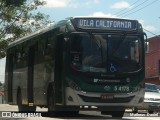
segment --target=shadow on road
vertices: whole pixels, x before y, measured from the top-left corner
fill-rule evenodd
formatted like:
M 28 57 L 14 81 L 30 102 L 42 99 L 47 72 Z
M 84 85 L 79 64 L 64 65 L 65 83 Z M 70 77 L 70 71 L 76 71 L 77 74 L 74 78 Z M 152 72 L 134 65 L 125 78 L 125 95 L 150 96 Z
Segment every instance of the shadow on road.
M 117 120 L 121 118 L 112 118 L 112 116 L 110 115 L 103 115 L 97 114 L 99 115 L 94 114 L 90 115 L 84 114 L 79 113 L 81 114 L 75 114 L 71 112 L 64 112 L 52 113 L 44 112 L 46 113 L 42 113 L 42 117 L 47 117 L 61 119 L 88 119 L 86 120 L 93 119 L 97 119 L 95 120 L 100 119 L 115 119 L 113 120 L 117 119 Z M 125 118 L 122 119 L 125 120 L 132 120 L 132 117 L 131 119 Z

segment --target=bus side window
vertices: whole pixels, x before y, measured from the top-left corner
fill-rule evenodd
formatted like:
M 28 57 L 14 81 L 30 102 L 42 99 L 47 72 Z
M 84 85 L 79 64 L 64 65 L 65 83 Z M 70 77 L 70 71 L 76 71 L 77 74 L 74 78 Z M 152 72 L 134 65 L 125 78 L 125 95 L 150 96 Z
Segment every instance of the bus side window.
M 35 64 L 38 64 L 39 58 L 38 43 L 38 41 L 36 41 L 35 46 L 35 56 L 34 60 Z
M 45 47 L 47 47 L 45 49 L 46 53 L 50 55 L 54 58 L 55 44 L 55 39 L 56 39 L 54 34 L 52 33 L 48 33 L 48 35 L 46 39 Z M 53 34 L 53 35 L 52 36 L 52 34 Z
M 26 67 L 28 64 L 28 54 L 29 48 L 25 46 L 27 46 L 26 43 L 24 43 L 22 49 L 22 55 L 23 67 Z
M 18 70 L 18 68 L 22 68 L 27 66 L 27 62 L 28 58 L 27 60 L 28 56 L 28 47 L 25 46 L 27 46 L 26 43 L 23 43 L 22 45 L 16 48 L 15 53 L 15 66 Z
M 45 66 L 47 70 L 48 71 L 52 71 L 53 69 L 55 57 L 54 55 L 55 49 L 54 50 L 55 45 L 54 44 L 55 38 L 54 40 L 54 35 L 53 35 L 50 33 L 49 33 L 46 35 L 47 37 L 45 41 L 45 52 L 44 50 L 45 56 Z
M 36 39 L 38 39 L 37 43 L 38 41 L 37 46 L 37 52 L 36 50 L 37 54 L 36 52 L 37 56 L 36 54 L 37 58 L 37 62 L 36 60 L 37 63 L 42 63 L 44 59 L 44 40 L 45 40 L 43 36 L 38 36 L 41 37 Z
M 16 69 L 20 68 L 20 61 L 21 56 L 20 52 L 21 54 L 20 47 L 18 45 L 15 49 L 15 69 Z

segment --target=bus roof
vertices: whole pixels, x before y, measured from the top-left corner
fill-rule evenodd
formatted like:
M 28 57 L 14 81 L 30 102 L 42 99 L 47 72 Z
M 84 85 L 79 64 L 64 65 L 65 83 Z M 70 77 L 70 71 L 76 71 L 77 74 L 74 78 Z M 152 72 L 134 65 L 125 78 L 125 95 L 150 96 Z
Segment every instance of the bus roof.
M 51 24 L 48 24 L 45 28 L 36 30 L 35 32 L 27 34 L 27 35 L 18 39 L 13 42 L 12 41 L 9 45 L 9 47 L 11 47 L 15 45 L 23 42 L 29 39 L 30 38 L 31 38 L 40 34 L 45 33 L 45 32 L 50 30 L 54 25 L 55 23 Z
M 8 48 L 12 47 L 25 41 L 26 41 L 31 38 L 35 37 L 51 30 L 58 27 L 65 25 L 70 21 L 73 25 L 75 29 L 88 30 L 119 30 L 134 31 L 138 29 L 138 21 L 136 20 L 123 19 L 115 18 L 100 17 L 78 16 L 74 16 L 76 17 L 71 17 L 67 18 L 64 20 L 59 21 L 55 23 L 48 24 L 45 28 L 42 28 L 21 38 L 18 39 L 11 43 L 10 43 Z
M 29 39 L 37 36 L 47 32 L 62 25 L 63 23 L 63 25 L 67 22 L 65 21 L 69 21 L 67 20 L 68 19 L 64 20 L 54 23 L 56 22 L 52 23 L 49 24 L 45 26 L 47 27 L 41 28 L 39 29 L 34 32 L 30 33 L 25 36 L 18 39 L 11 43 L 10 43 L 8 48 L 12 47 L 23 42 L 28 40 Z

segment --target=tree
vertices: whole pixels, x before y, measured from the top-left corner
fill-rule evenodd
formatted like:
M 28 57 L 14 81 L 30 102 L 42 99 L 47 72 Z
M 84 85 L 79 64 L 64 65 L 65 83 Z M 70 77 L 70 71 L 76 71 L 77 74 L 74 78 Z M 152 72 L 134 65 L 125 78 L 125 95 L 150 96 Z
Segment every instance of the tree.
M 6 6 L 12 5 L 17 6 L 21 6 L 19 5 L 25 4 L 23 3 L 27 0 L 2 0 L 5 2 Z
M 36 30 L 49 23 L 51 22 L 48 20 L 49 16 L 37 11 L 37 8 L 41 6 L 45 5 L 45 2 L 41 0 L 0 0 L 0 58 L 1 58 L 5 57 L 6 53 L 6 49 L 9 43 L 14 41 L 18 38 Z

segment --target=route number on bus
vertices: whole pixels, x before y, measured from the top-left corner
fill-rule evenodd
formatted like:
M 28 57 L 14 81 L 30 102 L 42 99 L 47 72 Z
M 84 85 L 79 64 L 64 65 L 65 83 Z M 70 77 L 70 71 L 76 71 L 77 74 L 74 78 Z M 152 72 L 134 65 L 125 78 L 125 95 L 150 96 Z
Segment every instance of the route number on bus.
M 128 92 L 130 90 L 129 86 L 114 86 L 114 91 L 115 91 L 118 92 L 116 91 L 124 92 Z

